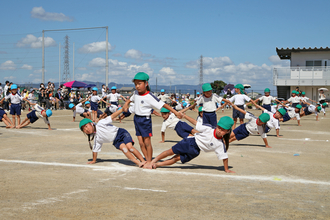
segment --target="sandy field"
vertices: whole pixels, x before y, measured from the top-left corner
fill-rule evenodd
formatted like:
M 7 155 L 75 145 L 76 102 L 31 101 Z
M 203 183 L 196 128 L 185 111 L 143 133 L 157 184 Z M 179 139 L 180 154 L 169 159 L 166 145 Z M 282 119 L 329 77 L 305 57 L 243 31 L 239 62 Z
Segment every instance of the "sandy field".
M 178 163 L 172 166 L 151 170 L 139 169 L 111 144 L 104 144 L 102 150 L 98 156 L 98 163 L 93 165 L 86 164 L 93 157 L 86 138 L 78 127 L 80 119 L 78 115 L 76 122 L 72 122 L 72 111 L 66 110 L 54 111 L 50 120 L 53 131 L 49 131 L 43 120 L 39 120 L 32 125 L 22 129 L 5 129 L 4 123 L 0 123 L 0 146 L 1 150 L 0 163 L 0 219 L 181 219 L 330 219 L 330 114 L 326 117 L 320 116 L 320 122 L 315 121 L 315 115 L 303 117 L 299 128 L 296 121 L 281 123 L 281 138 L 277 138 L 273 129 L 267 138 L 271 149 L 265 148 L 262 139 L 258 136 L 251 136 L 241 141 L 231 143 L 228 152 L 230 169 L 237 173 L 228 174 L 223 171 L 223 163 L 217 159 L 215 153 L 201 153 L 199 157 L 185 164 Z M 161 139 L 160 130 L 163 118 L 153 116 L 153 135 L 152 142 L 155 156 L 181 140 L 174 130 L 166 130 L 166 143 L 158 143 Z M 114 122 L 114 125 L 128 130 L 136 142 L 132 115 L 121 123 Z M 231 109 L 224 112 L 218 112 L 218 119 L 223 116 L 232 114 Z M 198 114 L 190 110 L 187 114 L 195 118 Z M 261 111 L 251 110 L 254 114 L 259 115 Z M 26 110 L 22 115 L 22 120 L 27 115 Z M 135 147 L 140 150 L 137 141 Z

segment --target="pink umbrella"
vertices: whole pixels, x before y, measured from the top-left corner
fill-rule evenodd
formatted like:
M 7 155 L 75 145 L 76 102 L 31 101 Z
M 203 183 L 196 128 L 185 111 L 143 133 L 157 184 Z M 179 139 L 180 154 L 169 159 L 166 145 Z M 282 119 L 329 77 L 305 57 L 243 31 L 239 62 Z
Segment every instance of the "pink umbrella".
M 86 87 L 87 84 L 79 81 L 74 81 L 76 80 L 72 81 L 62 84 L 65 86 L 71 88 L 82 88 Z

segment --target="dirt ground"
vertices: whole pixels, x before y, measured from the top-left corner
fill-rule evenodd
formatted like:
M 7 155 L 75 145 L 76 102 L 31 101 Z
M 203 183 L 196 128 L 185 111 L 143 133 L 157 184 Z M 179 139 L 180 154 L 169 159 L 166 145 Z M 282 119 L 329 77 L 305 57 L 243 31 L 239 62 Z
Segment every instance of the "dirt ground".
M 265 148 L 262 139 L 258 136 L 251 136 L 241 141 L 231 143 L 228 154 L 230 169 L 237 173 L 229 175 L 223 171 L 223 163 L 217 159 L 215 153 L 201 153 L 200 156 L 186 164 L 178 163 L 170 167 L 160 168 L 156 170 L 146 170 L 138 168 L 111 144 L 104 144 L 97 164 L 90 165 L 86 163 L 93 158 L 87 140 L 78 127 L 80 119 L 78 115 L 76 122 L 72 122 L 72 111 L 60 110 L 54 112 L 50 120 L 53 131 L 49 131 L 42 120 L 20 130 L 14 129 L 5 129 L 4 123 L 0 123 L 0 141 L 1 145 L 0 168 L 0 219 L 330 219 L 330 128 L 330 114 L 326 117 L 321 116 L 319 122 L 315 121 L 315 116 L 303 117 L 299 128 L 296 121 L 281 123 L 281 138 L 277 138 L 273 129 L 267 138 L 271 149 Z M 160 130 L 163 118 L 153 116 L 153 135 L 152 142 L 155 156 L 168 149 L 181 139 L 174 130 L 166 130 L 166 143 L 158 143 L 161 139 Z M 114 125 L 128 130 L 136 143 L 136 148 L 140 150 L 135 134 L 132 115 L 121 123 L 114 122 Z M 224 112 L 218 112 L 218 119 L 223 116 L 232 114 L 231 109 Z M 190 110 L 187 114 L 195 118 L 198 114 Z M 259 115 L 261 111 L 253 110 L 251 112 Z M 28 113 L 22 112 L 22 119 Z

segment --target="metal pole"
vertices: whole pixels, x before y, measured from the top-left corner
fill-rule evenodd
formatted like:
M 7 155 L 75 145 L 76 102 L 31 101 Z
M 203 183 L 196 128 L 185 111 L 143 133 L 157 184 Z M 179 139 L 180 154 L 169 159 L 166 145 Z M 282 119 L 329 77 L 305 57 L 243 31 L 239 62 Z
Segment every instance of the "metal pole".
M 157 76 L 156 79 L 156 91 L 155 91 L 157 94 Z
M 59 86 L 60 88 L 61 76 L 60 78 L 61 74 L 61 45 L 59 42 Z
M 44 74 L 45 70 L 45 66 L 44 53 L 44 30 L 41 32 L 43 33 L 42 38 L 42 83 L 45 83 Z
M 108 70 L 109 66 L 108 59 L 108 26 L 106 26 L 106 60 L 105 64 L 106 74 L 106 87 L 108 87 L 109 79 L 109 74 Z
M 75 74 L 74 76 L 75 69 L 75 65 L 74 67 L 75 62 L 74 55 L 74 47 L 75 43 L 73 41 L 73 82 L 75 79 L 74 80 L 75 76 L 74 78 Z

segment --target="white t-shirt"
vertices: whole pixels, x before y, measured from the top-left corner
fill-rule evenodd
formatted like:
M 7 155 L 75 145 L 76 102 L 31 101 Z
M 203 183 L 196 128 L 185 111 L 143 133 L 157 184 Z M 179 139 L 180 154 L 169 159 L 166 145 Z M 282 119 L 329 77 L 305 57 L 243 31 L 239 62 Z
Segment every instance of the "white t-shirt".
M 8 91 L 9 87 L 10 86 L 6 85 L 4 87 L 4 96 L 6 96 Z
M 159 99 L 165 103 L 169 102 L 170 101 L 170 97 L 166 94 L 162 95 L 162 94 L 158 96 L 158 100 Z
M 279 120 L 274 117 L 274 113 L 270 112 L 269 111 L 265 109 L 263 112 L 268 114 L 270 115 L 270 119 L 267 123 L 267 126 L 271 129 L 275 128 L 276 129 L 280 129 Z
M 136 115 L 141 116 L 150 116 L 151 112 L 152 108 L 161 109 L 165 103 L 153 95 L 153 93 L 149 92 L 143 95 L 139 95 L 139 94 L 136 90 L 132 96 L 131 96 L 130 100 L 135 103 L 134 107 L 134 111 Z
M 303 101 L 307 102 L 309 99 L 309 98 L 305 96 L 306 97 L 300 97 L 300 100 Z
M 262 138 L 266 138 L 267 136 L 265 132 L 264 134 L 264 130 L 262 126 L 257 125 L 257 121 L 258 117 L 255 116 L 251 113 L 247 112 L 245 115 L 245 119 L 249 120 L 250 121 L 246 123 L 246 128 L 248 132 L 252 135 L 261 135 Z
M 215 129 L 209 126 L 205 125 L 204 125 L 199 121 L 197 121 L 196 128 L 199 132 L 194 135 L 195 136 L 195 140 L 197 144 L 201 151 L 208 152 L 214 151 L 216 154 L 219 160 L 228 158 L 228 156 L 226 152 L 225 145 L 222 139 L 218 139 L 215 134 Z M 189 135 L 188 138 L 190 138 Z
M 106 90 L 107 92 L 106 88 L 102 88 L 102 98 L 106 96 L 107 95 Z
M 108 107 L 110 112 L 113 113 L 117 111 L 118 107 L 117 105 L 111 105 Z
M 84 110 L 82 103 L 80 103 L 75 106 L 76 108 L 73 112 L 73 117 L 76 117 L 77 112 L 79 114 L 81 114 L 85 112 L 85 108 Z
M 286 101 L 294 103 L 300 103 L 300 97 L 297 96 L 293 97 L 292 96 Z
M 46 110 L 37 104 L 35 105 L 34 106 L 34 110 L 36 110 L 35 114 L 36 114 L 37 117 L 43 119 L 45 123 L 46 124 L 50 124 L 48 120 L 48 118 L 42 116 L 41 112 Z
M 270 105 L 272 101 L 275 101 L 275 98 L 271 96 L 263 96 L 258 99 L 261 101 L 262 101 L 262 105 Z
M 90 100 L 92 101 L 90 102 L 95 102 L 96 103 L 102 99 L 97 95 L 91 95 Z
M 1 85 L 0 87 L 0 98 L 2 98 L 3 94 L 3 89 Z
M 203 111 L 208 112 L 214 112 L 217 108 L 216 102 L 217 103 L 221 103 L 223 98 L 219 97 L 217 94 L 213 94 L 208 98 L 204 96 L 205 95 L 200 96 L 196 102 L 197 105 L 203 104 L 203 108 L 202 106 Z
M 115 94 L 111 93 L 107 95 L 107 100 L 108 98 L 109 102 L 118 102 L 118 99 L 122 96 L 120 94 L 116 93 Z
M 251 99 L 249 97 L 244 94 L 237 94 L 235 95 L 228 100 L 233 103 L 234 101 L 236 103 L 234 103 L 236 106 L 240 105 L 244 105 L 246 100 L 246 102 L 249 102 Z
M 320 93 L 319 94 L 319 102 L 321 100 L 325 100 L 326 99 L 326 95 L 323 93 L 324 94 Z
M 309 105 L 308 107 L 308 111 L 312 113 L 315 113 L 316 117 L 318 114 L 318 112 L 316 108 L 317 108 L 317 107 L 313 105 Z
M 171 112 L 168 118 L 169 119 L 164 120 L 161 128 L 161 132 L 165 132 L 166 128 L 175 129 L 175 128 L 177 124 L 180 120 L 180 119 L 175 116 L 176 115 L 172 113 Z
M 17 93 L 14 95 L 11 93 L 9 95 L 5 97 L 5 100 L 11 99 L 11 103 L 14 104 L 20 104 L 23 99 L 23 97 Z
M 295 119 L 300 120 L 300 114 L 295 112 L 295 108 L 289 107 L 288 109 L 287 107 L 287 112 L 291 119 L 292 118 L 297 118 Z
M 111 116 L 109 116 L 104 119 L 100 120 L 96 125 L 96 134 L 94 138 L 94 145 L 92 151 L 95 152 L 100 152 L 102 147 L 102 144 L 105 143 L 110 143 L 114 141 L 117 135 L 118 130 L 119 128 L 111 124 L 112 120 Z

